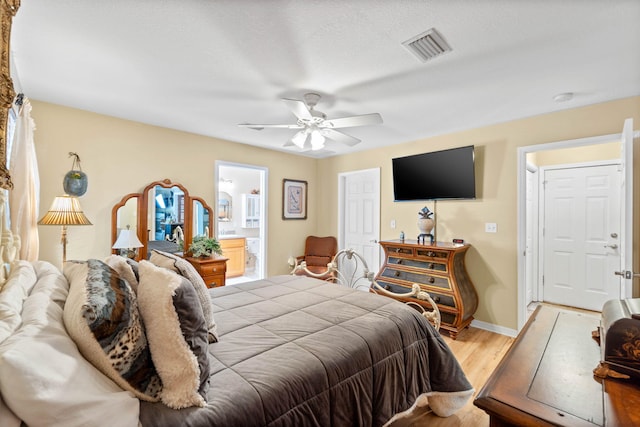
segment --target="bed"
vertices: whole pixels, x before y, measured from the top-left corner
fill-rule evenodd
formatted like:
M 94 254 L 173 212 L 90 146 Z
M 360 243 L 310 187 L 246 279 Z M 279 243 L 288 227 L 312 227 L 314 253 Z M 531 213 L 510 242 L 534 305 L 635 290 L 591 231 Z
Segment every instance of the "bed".
M 474 391 L 447 345 L 423 313 L 394 299 L 310 277 L 289 275 L 208 290 L 193 274 L 177 267 L 191 264 L 169 253 L 159 261 L 152 258 L 135 263 L 115 254 L 104 260 L 67 261 L 62 271 L 47 262 L 11 261 L 11 270 L 0 287 L 0 426 L 111 426 L 386 426 L 408 414 L 432 411 L 445 418 L 468 402 Z M 86 298 L 97 295 L 103 307 Z M 15 247 L 20 241 L 3 239 Z

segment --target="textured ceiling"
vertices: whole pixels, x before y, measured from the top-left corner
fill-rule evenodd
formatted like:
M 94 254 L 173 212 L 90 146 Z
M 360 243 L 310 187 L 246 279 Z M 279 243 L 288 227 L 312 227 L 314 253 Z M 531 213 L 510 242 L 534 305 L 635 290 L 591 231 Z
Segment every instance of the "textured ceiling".
M 16 87 L 30 98 L 145 123 L 278 150 L 301 153 L 296 147 L 281 147 L 296 131 L 284 129 L 255 130 L 236 127 L 240 123 L 295 123 L 295 118 L 279 98 L 300 98 L 310 90 L 323 96 L 316 108 L 332 118 L 377 112 L 385 119 L 382 125 L 342 130 L 363 141 L 352 148 L 330 141 L 324 151 L 303 153 L 317 158 L 416 140 L 422 138 L 640 94 L 640 0 L 443 0 L 439 1 L 387 0 L 338 1 L 334 0 L 171 0 L 23 0 L 12 27 L 12 62 Z M 453 51 L 424 63 L 407 51 L 401 43 L 433 27 L 439 30 Z M 557 103 L 552 97 L 562 92 L 574 92 L 573 100 Z

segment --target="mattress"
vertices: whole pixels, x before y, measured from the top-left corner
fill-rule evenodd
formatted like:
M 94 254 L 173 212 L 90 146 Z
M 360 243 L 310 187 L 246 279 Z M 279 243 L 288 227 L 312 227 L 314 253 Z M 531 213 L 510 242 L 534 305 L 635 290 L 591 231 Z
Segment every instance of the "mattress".
M 453 404 L 460 406 L 471 396 L 473 389 L 455 358 L 438 333 L 416 310 L 393 299 L 302 276 L 277 276 L 263 280 L 210 289 L 220 340 L 209 345 L 211 371 L 207 407 L 173 410 L 160 403 L 141 402 L 140 422 L 145 426 L 381 426 L 396 414 L 411 407 L 421 395 L 448 405 L 447 397 L 451 395 Z

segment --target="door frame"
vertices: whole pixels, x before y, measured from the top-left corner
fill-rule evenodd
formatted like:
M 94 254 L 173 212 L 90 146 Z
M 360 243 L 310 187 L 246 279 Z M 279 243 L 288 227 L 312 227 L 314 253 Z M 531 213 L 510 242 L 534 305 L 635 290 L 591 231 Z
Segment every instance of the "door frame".
M 536 152 L 603 144 L 622 141 L 622 137 L 621 133 L 561 141 L 521 147 L 517 147 L 517 258 L 517 327 L 519 332 L 527 321 L 526 287 L 526 262 L 525 258 L 526 244 L 526 154 Z M 626 286 L 624 294 L 626 298 L 631 298 L 632 286 Z M 633 204 L 633 200 L 626 200 L 626 195 L 623 198 L 625 205 Z M 640 132 L 634 132 L 634 138 L 640 137 Z
M 268 251 L 267 253 L 268 217 L 267 207 L 268 193 L 268 177 L 269 171 L 267 167 L 263 166 L 216 160 L 215 163 L 214 185 L 215 203 L 214 215 L 216 223 L 215 232 L 215 238 L 219 238 L 218 234 L 217 217 L 219 209 L 219 196 L 218 198 L 220 174 L 219 171 L 221 166 L 241 168 L 248 169 L 252 169 L 260 172 L 260 228 L 259 232 L 261 257 L 259 265 L 259 278 L 267 278 Z
M 377 235 L 376 240 L 380 241 L 381 223 L 381 198 L 380 194 L 381 192 L 380 183 L 381 169 L 379 168 L 372 168 L 346 172 L 338 173 L 338 246 L 339 250 L 344 249 L 345 239 L 345 210 L 344 197 L 346 193 L 346 181 L 348 176 L 364 173 L 374 172 L 376 176 L 377 180 L 378 195 L 377 199 L 378 221 L 376 225 L 377 229 Z M 382 248 L 379 247 L 378 266 L 368 266 L 371 272 L 377 273 L 380 266 Z

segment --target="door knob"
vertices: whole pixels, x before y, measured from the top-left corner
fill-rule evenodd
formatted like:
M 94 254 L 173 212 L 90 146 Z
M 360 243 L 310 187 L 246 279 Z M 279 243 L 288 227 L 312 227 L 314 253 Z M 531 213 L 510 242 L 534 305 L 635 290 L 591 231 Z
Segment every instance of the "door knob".
M 613 249 L 617 249 L 618 247 L 618 245 L 616 244 L 613 244 L 609 245 L 604 245 L 605 248 L 609 247 L 609 248 Z

